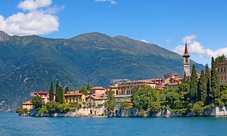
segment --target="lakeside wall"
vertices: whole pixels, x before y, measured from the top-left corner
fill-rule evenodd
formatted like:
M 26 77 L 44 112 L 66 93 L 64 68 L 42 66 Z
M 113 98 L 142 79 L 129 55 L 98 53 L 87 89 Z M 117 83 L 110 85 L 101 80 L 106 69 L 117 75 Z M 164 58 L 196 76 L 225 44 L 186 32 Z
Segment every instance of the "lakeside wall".
M 144 112 L 143 115 L 140 115 L 140 111 L 136 109 L 123 109 L 119 108 L 121 109 L 115 111 L 115 113 L 110 114 L 109 117 L 183 117 L 183 116 L 187 117 L 191 117 L 195 116 L 194 114 L 190 112 L 186 115 L 183 115 L 179 113 L 173 113 L 169 110 L 164 111 L 164 110 L 159 111 L 161 112 L 151 114 L 151 116 L 149 112 Z M 199 116 L 227 116 L 227 107 L 223 107 L 215 106 L 216 107 L 209 109 L 211 110 L 206 110 Z
M 126 109 L 120 108 L 119 110 L 115 110 L 115 112 L 108 115 L 108 117 L 183 117 L 183 116 L 187 117 L 191 117 L 196 116 L 191 113 L 191 112 L 186 115 L 184 115 L 177 113 L 173 113 L 169 110 L 164 111 L 164 110 L 159 111 L 161 112 L 151 114 L 148 112 L 144 112 L 143 115 L 139 115 L 141 114 L 139 110 L 135 109 Z M 55 113 L 51 115 L 47 114 L 40 115 L 36 112 L 38 111 L 32 110 L 30 112 L 30 116 L 34 116 L 38 117 L 42 116 L 43 117 L 98 117 L 98 116 L 100 117 L 107 114 L 105 107 L 100 107 L 102 108 L 82 108 L 74 112 L 60 113 Z M 216 117 L 223 116 L 227 116 L 227 107 L 223 107 L 215 106 L 216 107 L 209 109 L 211 110 L 205 110 L 201 116 L 218 116 Z

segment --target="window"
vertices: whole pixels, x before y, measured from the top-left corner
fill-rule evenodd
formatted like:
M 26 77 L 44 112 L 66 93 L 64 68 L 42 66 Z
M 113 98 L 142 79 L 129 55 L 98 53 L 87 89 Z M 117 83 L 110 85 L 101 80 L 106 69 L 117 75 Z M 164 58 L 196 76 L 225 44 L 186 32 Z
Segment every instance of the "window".
M 188 63 L 188 58 L 185 58 L 185 62 Z

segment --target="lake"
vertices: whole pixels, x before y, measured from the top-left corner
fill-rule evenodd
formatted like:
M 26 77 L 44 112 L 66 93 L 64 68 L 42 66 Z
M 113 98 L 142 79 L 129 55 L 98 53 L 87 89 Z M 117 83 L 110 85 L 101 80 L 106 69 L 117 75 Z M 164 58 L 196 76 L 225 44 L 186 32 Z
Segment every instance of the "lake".
M 19 116 L 15 113 L 0 113 L 0 136 L 27 136 L 31 135 L 48 136 L 72 136 L 70 135 L 79 136 L 129 136 L 141 136 L 139 135 L 148 136 L 227 136 L 227 117 L 189 117 L 167 118 L 72 118 L 36 117 L 23 117 Z

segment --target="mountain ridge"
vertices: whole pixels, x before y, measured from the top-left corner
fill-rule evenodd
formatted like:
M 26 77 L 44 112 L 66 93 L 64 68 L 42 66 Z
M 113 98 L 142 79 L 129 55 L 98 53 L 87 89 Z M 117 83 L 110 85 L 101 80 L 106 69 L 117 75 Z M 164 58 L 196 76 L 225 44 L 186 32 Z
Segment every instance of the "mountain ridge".
M 18 98 L 16 102 L 11 101 L 16 99 L 10 95 L 9 90 L 16 93 L 15 97 L 25 100 L 24 98 L 31 98 L 30 94 L 35 90 L 43 89 L 48 90 L 50 82 L 53 80 L 54 74 L 50 75 L 40 74 L 40 71 L 51 70 L 52 64 L 54 67 L 55 74 L 59 76 L 60 81 L 63 86 L 70 85 L 71 89 L 75 90 L 86 85 L 88 83 L 93 84 L 94 86 L 98 85 L 105 86 L 110 85 L 116 79 L 126 79 L 133 80 L 151 78 L 162 78 L 165 73 L 177 73 L 181 76 L 183 76 L 183 61 L 182 56 L 163 48 L 162 48 L 155 44 L 147 43 L 132 39 L 125 36 L 119 36 L 111 37 L 107 35 L 96 32 L 78 35 L 68 39 L 52 39 L 33 35 L 31 36 L 9 36 L 9 40 L 0 41 L 0 67 L 0 103 L 5 100 L 5 106 L 0 106 L 0 110 L 7 109 L 14 110 L 21 105 L 22 102 Z M 30 71 L 29 79 L 33 79 L 24 86 L 22 81 L 18 80 L 18 76 L 27 75 L 26 71 Z M 192 63 L 196 64 L 198 72 L 205 67 L 192 61 Z M 34 87 L 33 82 L 38 85 Z M 17 86 L 17 90 L 13 89 Z M 69 83 L 76 82 L 73 84 L 69 84 Z

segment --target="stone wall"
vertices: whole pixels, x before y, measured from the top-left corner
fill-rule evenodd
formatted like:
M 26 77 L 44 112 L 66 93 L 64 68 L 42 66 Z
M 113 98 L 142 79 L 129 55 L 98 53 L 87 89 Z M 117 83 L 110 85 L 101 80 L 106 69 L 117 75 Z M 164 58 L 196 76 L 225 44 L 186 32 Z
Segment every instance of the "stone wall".
M 187 117 L 194 116 L 193 113 L 189 112 L 187 115 L 183 115 L 179 113 L 173 113 L 169 110 L 161 110 L 161 111 L 157 113 L 149 114 L 149 112 L 144 112 L 144 114 L 142 115 L 140 115 L 140 111 L 136 109 L 125 109 L 119 108 L 119 110 L 115 110 L 115 112 L 110 115 L 113 117 L 180 117 L 185 116 Z M 227 107 L 221 107 L 217 106 L 213 108 L 212 108 L 209 110 L 205 110 L 201 116 L 227 116 Z

